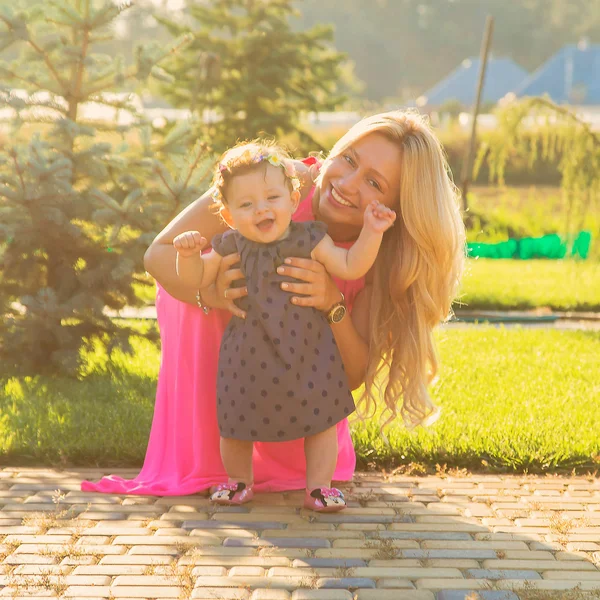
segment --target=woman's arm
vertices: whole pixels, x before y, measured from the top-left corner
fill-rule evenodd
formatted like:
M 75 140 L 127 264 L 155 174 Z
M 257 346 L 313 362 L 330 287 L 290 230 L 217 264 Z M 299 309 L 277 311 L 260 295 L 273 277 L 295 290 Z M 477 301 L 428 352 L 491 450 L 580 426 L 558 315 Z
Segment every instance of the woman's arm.
M 369 360 L 368 343 L 368 321 L 370 298 L 370 290 L 366 287 L 356 295 L 351 314 L 338 323 L 331 326 L 348 377 L 348 381 L 351 391 L 359 388 L 364 382 Z
M 298 160 L 292 160 L 299 180 L 301 185 L 300 190 L 301 195 L 299 203 L 301 203 L 309 194 L 314 186 L 314 182 L 318 175 L 320 166 L 319 163 L 309 166 Z
M 196 289 L 188 287 L 181 282 L 176 271 L 176 251 L 173 245 L 173 241 L 176 236 L 186 231 L 198 230 L 209 242 L 213 236 L 226 230 L 227 226 L 214 211 L 211 207 L 214 201 L 209 190 L 180 213 L 158 234 L 144 255 L 144 267 L 165 289 L 172 296 L 182 301 L 195 304 Z

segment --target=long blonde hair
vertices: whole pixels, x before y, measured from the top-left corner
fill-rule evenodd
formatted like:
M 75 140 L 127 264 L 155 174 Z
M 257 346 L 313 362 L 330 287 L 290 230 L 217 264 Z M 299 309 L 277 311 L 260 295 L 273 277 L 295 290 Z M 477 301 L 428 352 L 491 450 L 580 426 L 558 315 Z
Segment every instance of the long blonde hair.
M 353 126 L 333 147 L 327 160 L 339 155 L 355 142 L 373 132 L 383 134 L 400 148 L 400 191 L 396 210 L 398 217 L 394 226 L 386 232 L 373 271 L 373 289 L 370 308 L 369 359 L 365 380 L 366 412 L 372 413 L 376 407 L 374 388 L 382 395 L 386 406 L 387 424 L 400 413 L 408 427 L 413 427 L 430 419 L 437 413 L 427 389 L 438 371 L 438 360 L 432 333 L 434 327 L 449 317 L 464 263 L 465 233 L 458 202 L 458 193 L 451 179 L 442 146 L 423 116 L 410 111 L 394 111 L 368 117 Z

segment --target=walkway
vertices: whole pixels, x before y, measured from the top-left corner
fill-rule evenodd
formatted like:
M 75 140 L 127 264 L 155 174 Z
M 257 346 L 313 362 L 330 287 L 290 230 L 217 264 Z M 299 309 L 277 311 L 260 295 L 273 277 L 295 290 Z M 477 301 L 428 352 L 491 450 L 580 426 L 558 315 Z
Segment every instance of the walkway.
M 260 600 L 577 600 L 600 595 L 600 479 L 579 477 L 505 477 L 442 472 L 438 477 L 381 476 L 361 473 L 346 489 L 351 508 L 338 515 L 319 515 L 299 509 L 302 492 L 258 496 L 250 506 L 217 509 L 203 496 L 164 498 L 89 494 L 78 491 L 81 478 L 97 478 L 106 472 L 98 470 L 58 470 L 5 468 L 0 473 L 0 595 L 16 598 L 46 597 L 85 598 L 176 598 Z M 120 471 L 122 476 L 133 476 L 132 471 Z
M 580 313 L 541 311 L 534 310 L 530 311 L 474 311 L 462 310 L 457 312 L 457 320 L 444 324 L 443 327 L 465 327 L 476 326 L 484 324 L 501 325 L 506 327 L 551 328 L 563 330 L 587 330 L 600 331 L 600 313 Z M 155 306 L 146 306 L 141 308 L 126 307 L 120 311 L 106 311 L 110 316 L 128 319 L 156 319 L 156 311 Z

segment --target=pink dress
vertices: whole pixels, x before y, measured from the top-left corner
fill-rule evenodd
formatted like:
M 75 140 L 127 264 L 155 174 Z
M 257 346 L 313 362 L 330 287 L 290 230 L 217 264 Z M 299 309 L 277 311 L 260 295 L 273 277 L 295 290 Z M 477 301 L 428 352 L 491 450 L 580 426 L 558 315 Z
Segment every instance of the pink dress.
M 118 494 L 133 494 L 166 496 L 193 494 L 226 481 L 227 477 L 221 461 L 219 447 L 219 432 L 216 413 L 216 380 L 220 341 L 230 317 L 230 312 L 212 309 L 207 316 L 197 307 L 176 300 L 158 286 L 156 301 L 157 317 L 161 335 L 162 354 L 152 426 L 144 465 L 139 475 L 130 481 L 112 474 L 96 482 L 83 481 L 81 490 Z M 305 488 L 305 474 L 304 439 L 283 442 L 256 442 L 254 448 L 255 491 L 272 492 Z M 337 424 L 339 449 L 334 480 L 345 481 L 352 479 L 356 461 L 347 419 Z M 353 281 L 335 280 L 350 308 L 356 295 L 364 287 L 364 279 Z M 314 220 L 311 207 L 312 192 L 300 205 L 294 216 L 295 221 Z M 352 244 L 337 244 L 346 248 Z

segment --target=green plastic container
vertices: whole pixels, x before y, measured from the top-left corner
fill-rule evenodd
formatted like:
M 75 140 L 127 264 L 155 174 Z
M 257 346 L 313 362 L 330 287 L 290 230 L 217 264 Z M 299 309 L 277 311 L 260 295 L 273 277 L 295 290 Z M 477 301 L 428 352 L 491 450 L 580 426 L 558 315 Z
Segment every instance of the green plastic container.
M 591 233 L 583 230 L 572 242 L 568 239 L 557 234 L 551 234 L 534 238 L 530 237 L 517 239 L 510 239 L 504 242 L 494 243 L 467 243 L 468 256 L 495 259 L 506 259 L 515 258 L 524 260 L 544 258 L 549 259 L 563 259 L 567 255 L 584 259 L 588 257 L 591 244 Z

